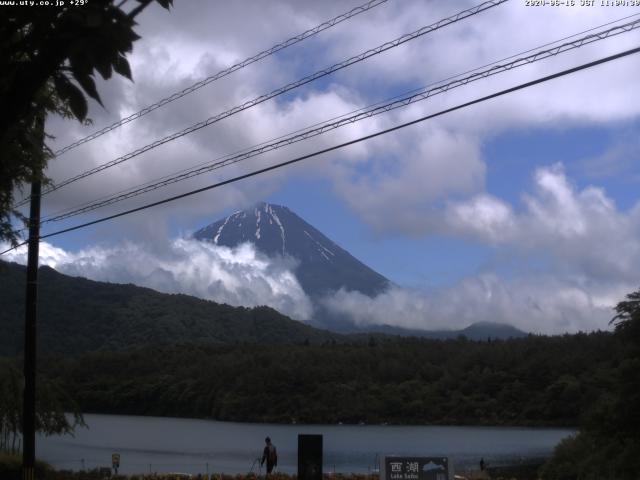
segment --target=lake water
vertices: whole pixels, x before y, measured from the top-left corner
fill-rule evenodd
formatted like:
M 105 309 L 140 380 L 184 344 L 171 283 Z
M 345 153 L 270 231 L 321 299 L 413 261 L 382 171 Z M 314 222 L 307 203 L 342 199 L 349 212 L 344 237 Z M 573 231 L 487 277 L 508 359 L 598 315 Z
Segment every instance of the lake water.
M 270 436 L 277 447 L 279 458 L 279 470 L 288 473 L 297 472 L 297 434 L 323 434 L 324 472 L 365 473 L 374 467 L 377 455 L 393 455 L 447 456 L 453 459 L 456 469 L 475 467 L 482 456 L 491 465 L 520 462 L 549 455 L 558 441 L 574 432 L 568 429 L 556 429 L 487 427 L 308 425 L 284 425 L 236 423 L 189 419 L 87 414 L 85 420 L 89 428 L 78 428 L 74 437 L 68 436 L 38 437 L 37 442 L 37 456 L 57 468 L 79 470 L 111 465 L 111 453 L 118 452 L 121 457 L 119 473 L 177 472 L 196 473 L 246 473 L 251 471 L 254 460 L 261 455 L 265 437 Z

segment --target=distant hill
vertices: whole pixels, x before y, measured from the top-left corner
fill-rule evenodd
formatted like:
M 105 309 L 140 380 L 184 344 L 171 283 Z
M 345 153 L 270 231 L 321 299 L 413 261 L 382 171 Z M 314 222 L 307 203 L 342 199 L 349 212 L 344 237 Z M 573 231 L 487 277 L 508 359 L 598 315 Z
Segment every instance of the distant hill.
M 463 329 L 453 330 L 431 330 L 411 329 L 399 327 L 391 325 L 372 325 L 355 327 L 357 326 L 347 325 L 339 331 L 343 334 L 355 334 L 378 333 L 391 336 L 411 337 L 415 337 L 444 340 L 453 339 L 463 336 L 469 340 L 480 341 L 526 337 L 529 334 L 510 325 L 496 322 L 477 322 Z
M 317 329 L 291 319 L 268 307 L 248 308 L 230 306 L 179 294 L 166 294 L 142 287 L 93 281 L 61 274 L 48 267 L 41 267 L 39 273 L 40 286 L 38 296 L 38 347 L 41 352 L 72 354 L 97 350 L 117 351 L 148 345 L 169 345 L 187 343 L 207 344 L 258 343 L 276 344 L 319 343 L 340 340 L 340 335 Z M 0 262 L 0 355 L 15 355 L 22 351 L 24 334 L 24 303 L 26 268 L 17 264 Z
M 460 333 L 471 340 L 503 339 L 510 338 L 519 338 L 527 336 L 529 334 L 507 324 L 490 322 L 477 322 L 462 330 Z
M 314 299 L 341 288 L 373 296 L 382 292 L 389 284 L 389 280 L 358 260 L 315 228 L 286 207 L 273 204 L 261 203 L 252 208 L 238 212 L 217 221 L 195 232 L 193 238 L 229 247 L 235 247 L 246 242 L 252 242 L 258 250 L 269 256 L 289 256 L 297 259 L 299 263 L 295 271 L 296 276 L 306 294 Z

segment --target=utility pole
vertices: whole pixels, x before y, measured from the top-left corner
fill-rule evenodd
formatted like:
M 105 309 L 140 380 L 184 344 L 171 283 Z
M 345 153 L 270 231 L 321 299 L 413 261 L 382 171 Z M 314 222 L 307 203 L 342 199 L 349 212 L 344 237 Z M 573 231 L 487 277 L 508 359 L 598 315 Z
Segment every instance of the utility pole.
M 35 427 L 36 371 L 36 333 L 38 280 L 39 238 L 41 191 L 40 172 L 34 172 L 31 187 L 29 226 L 28 253 L 25 316 L 24 373 L 23 410 L 23 480 L 35 480 L 34 468 L 35 464 Z M 44 139 L 44 115 L 40 114 L 36 120 L 36 127 L 43 143 Z

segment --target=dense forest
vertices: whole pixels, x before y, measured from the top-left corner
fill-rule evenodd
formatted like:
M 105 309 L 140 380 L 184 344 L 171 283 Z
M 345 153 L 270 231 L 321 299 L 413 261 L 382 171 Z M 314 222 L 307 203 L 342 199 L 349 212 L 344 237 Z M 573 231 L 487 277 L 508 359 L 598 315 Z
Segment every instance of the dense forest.
M 249 344 L 221 346 L 188 345 L 145 348 L 127 352 L 97 352 L 74 358 L 45 358 L 40 365 L 41 375 L 73 393 L 83 412 L 179 416 L 255 422 L 439 424 L 534 425 L 577 425 L 582 415 L 611 385 L 611 373 L 619 360 L 617 340 L 611 333 L 594 333 L 559 337 L 530 337 L 503 341 L 473 342 L 465 340 L 383 339 L 371 337 L 369 343 L 279 346 Z

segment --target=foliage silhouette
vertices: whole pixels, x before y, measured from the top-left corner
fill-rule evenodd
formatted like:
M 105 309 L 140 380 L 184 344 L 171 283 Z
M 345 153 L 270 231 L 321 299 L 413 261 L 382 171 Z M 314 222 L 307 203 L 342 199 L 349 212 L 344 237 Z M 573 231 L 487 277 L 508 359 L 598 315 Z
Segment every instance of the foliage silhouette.
M 89 1 L 78 7 L 69 2 L 56 8 L 27 8 L 19 5 L 3 7 L 3 14 L 0 18 L 0 141 L 0 240 L 18 241 L 11 223 L 12 215 L 22 218 L 18 211 L 13 209 L 14 191 L 21 189 L 23 183 L 41 178 L 44 168 L 53 153 L 42 145 L 42 120 L 47 113 L 77 118 L 81 122 L 86 120 L 88 108 L 86 96 L 103 105 L 94 80 L 96 72 L 106 80 L 115 72 L 131 80 L 131 72 L 126 56 L 132 49 L 133 43 L 140 38 L 133 30 L 136 16 L 150 4 L 153 0 L 138 0 L 136 6 L 126 13 L 121 7 L 126 3 L 112 1 Z M 173 0 L 156 0 L 164 8 L 170 8 Z

